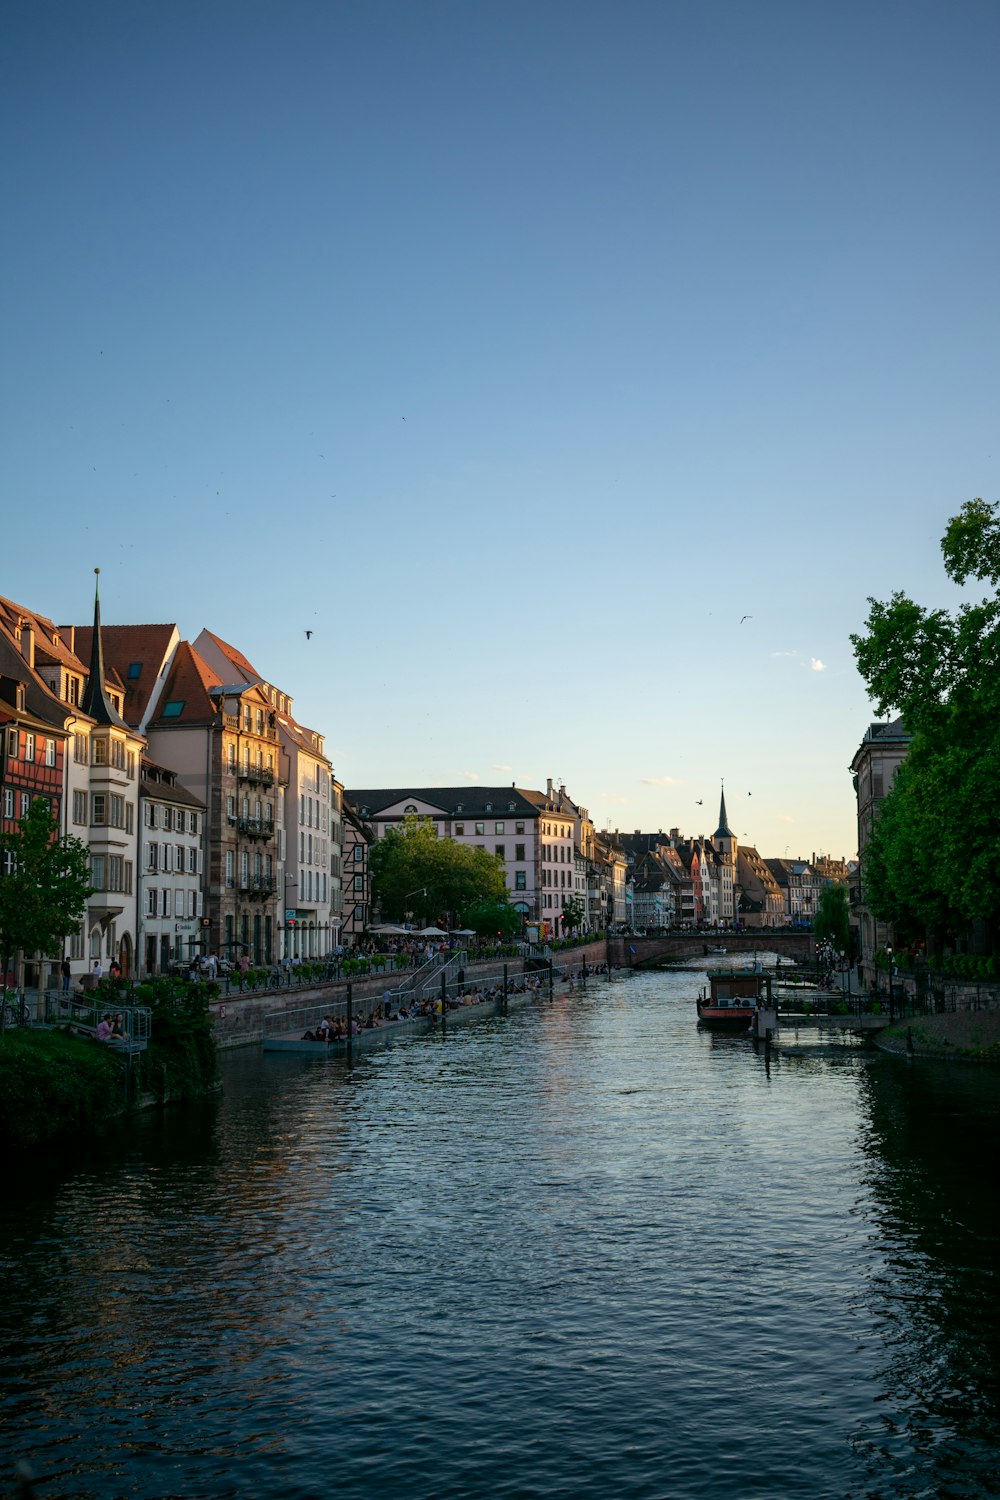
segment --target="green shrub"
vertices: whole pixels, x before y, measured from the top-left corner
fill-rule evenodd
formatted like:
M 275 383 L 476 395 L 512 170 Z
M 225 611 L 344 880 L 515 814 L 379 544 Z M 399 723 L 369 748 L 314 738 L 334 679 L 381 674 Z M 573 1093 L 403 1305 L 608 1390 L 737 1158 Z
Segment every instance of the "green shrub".
M 123 1108 L 125 1102 L 122 1058 L 105 1047 L 65 1031 L 38 1031 L 19 1028 L 0 1038 L 0 1144 L 18 1148 L 35 1145 L 70 1130 L 85 1135 Z
M 205 1093 L 215 1085 L 218 1075 L 217 1052 L 208 1015 L 162 1013 L 154 1016 L 152 1034 L 148 1047 L 140 1057 L 141 1087 L 162 1101 L 166 1098 L 190 1098 Z

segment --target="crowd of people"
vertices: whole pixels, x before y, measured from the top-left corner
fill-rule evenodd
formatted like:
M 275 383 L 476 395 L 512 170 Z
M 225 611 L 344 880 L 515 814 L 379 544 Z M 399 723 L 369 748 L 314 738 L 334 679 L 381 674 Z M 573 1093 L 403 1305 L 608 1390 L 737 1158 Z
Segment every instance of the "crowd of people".
M 352 1018 L 352 1035 L 415 1019 L 439 1017 L 442 1013 L 442 996 L 415 998 L 409 1003 L 394 999 L 387 990 L 382 1000 L 364 1016 L 360 1014 Z M 507 983 L 506 992 L 502 982 L 465 990 L 453 996 L 446 996 L 443 1003 L 446 1012 L 501 1001 L 505 995 L 540 994 L 547 986 L 547 978 L 543 975 L 529 976 Z M 326 1014 L 318 1025 L 305 1031 L 302 1040 L 326 1044 L 346 1040 L 348 1035 L 346 1018 L 333 1019 Z M 566 981 L 571 987 L 576 981 L 568 975 Z

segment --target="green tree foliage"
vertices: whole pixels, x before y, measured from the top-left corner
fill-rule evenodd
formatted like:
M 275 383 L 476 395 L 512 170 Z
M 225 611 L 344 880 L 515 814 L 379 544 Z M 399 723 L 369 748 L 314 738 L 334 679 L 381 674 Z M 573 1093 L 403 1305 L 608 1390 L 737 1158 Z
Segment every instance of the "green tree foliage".
M 522 915 L 506 902 L 488 898 L 472 903 L 462 911 L 462 924 L 474 931 L 481 937 L 492 938 L 498 937 L 509 939 L 520 935 L 522 924 Z
M 11 872 L 0 875 L 0 949 L 6 969 L 16 952 L 50 954 L 80 923 L 92 890 L 88 847 L 73 837 L 57 837 L 58 827 L 45 801 L 38 797 L 20 821 L 17 832 L 0 835 L 0 867 L 4 863 L 3 856 L 10 855 Z
M 995 919 L 1000 905 L 1000 599 L 1000 507 L 978 499 L 967 503 L 948 525 L 941 544 L 946 573 L 959 585 L 974 579 L 991 583 L 994 591 L 978 601 L 965 601 L 955 610 L 926 610 L 899 592 L 886 604 L 870 599 L 866 634 L 851 636 L 858 665 L 879 713 L 898 712 L 914 736 L 908 756 L 885 800 L 864 855 L 863 879 L 866 901 L 876 915 L 916 932 L 923 927 L 941 936 L 956 934 L 978 919 Z
M 371 849 L 369 858 L 373 901 L 379 903 L 384 918 L 402 920 L 408 911 L 423 919 L 435 919 L 448 913 L 458 915 L 482 899 L 506 904 L 506 886 L 502 861 L 482 848 L 459 844 L 449 839 L 439 839 L 433 822 L 424 816 L 408 815 L 399 829 L 391 829 Z
M 580 927 L 584 921 L 586 913 L 580 897 L 573 896 L 567 903 L 560 915 L 559 919 L 565 931 L 571 930 Z
M 848 892 L 845 886 L 837 884 L 824 886 L 820 893 L 813 928 L 817 940 L 829 943 L 838 953 L 847 954 L 851 944 Z

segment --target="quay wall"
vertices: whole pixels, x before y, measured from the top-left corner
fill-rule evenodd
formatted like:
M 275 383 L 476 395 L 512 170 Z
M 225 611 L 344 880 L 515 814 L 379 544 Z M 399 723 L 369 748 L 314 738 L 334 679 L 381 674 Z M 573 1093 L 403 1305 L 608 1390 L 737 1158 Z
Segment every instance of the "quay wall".
M 214 1038 L 220 1049 L 259 1044 L 263 1038 L 266 1017 L 282 1013 L 292 1016 L 299 1011 L 345 1002 L 348 982 L 340 981 L 309 987 L 263 991 L 233 992 L 210 1005 Z M 352 1003 L 359 1016 L 366 1016 L 374 1005 L 381 1002 L 386 991 L 394 994 L 398 984 L 406 977 L 406 971 L 393 971 L 386 975 L 375 975 L 352 979 Z M 579 974 L 585 961 L 588 969 L 605 962 L 606 945 L 603 939 L 578 948 L 557 951 L 552 956 L 555 970 L 564 976 Z M 521 958 L 490 958 L 465 964 L 465 975 L 470 984 L 501 975 L 505 961 L 510 979 L 520 978 L 525 969 Z

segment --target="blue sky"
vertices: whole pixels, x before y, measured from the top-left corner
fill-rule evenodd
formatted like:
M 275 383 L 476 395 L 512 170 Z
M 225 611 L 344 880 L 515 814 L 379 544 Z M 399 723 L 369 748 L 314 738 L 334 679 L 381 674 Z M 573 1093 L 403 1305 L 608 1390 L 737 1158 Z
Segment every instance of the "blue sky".
M 295 696 L 298 716 L 322 731 L 347 786 L 562 780 L 602 826 L 712 832 L 723 777 L 734 830 L 768 854 L 855 851 L 849 761 L 872 714 L 847 641 L 875 597 L 903 588 L 926 603 L 955 603 L 937 549 L 946 520 L 969 497 L 998 498 L 998 9 L 992 4 L 389 3 L 241 3 L 9 4 L 0 91 L 5 215 L 2 404 L 5 497 L 0 591 L 64 622 L 87 618 L 97 564 L 108 622 L 174 620 L 189 639 L 207 624 Z

